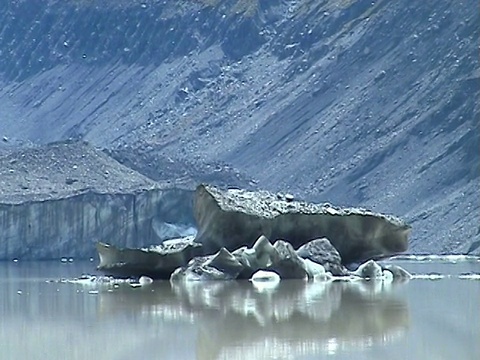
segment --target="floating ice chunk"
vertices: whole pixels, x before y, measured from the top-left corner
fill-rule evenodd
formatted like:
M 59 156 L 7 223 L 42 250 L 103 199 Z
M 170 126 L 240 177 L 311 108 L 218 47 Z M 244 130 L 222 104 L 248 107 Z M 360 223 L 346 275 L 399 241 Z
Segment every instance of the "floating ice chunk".
M 445 262 L 454 263 L 468 261 L 480 261 L 480 257 L 473 255 L 452 254 L 450 255 L 398 255 L 389 259 L 392 260 L 404 260 L 420 262 Z
M 462 274 L 458 276 L 460 278 L 458 279 L 475 280 L 480 280 L 480 274 L 478 273 L 471 273 L 469 274 Z
M 153 283 L 153 279 L 147 276 L 141 276 L 139 279 L 139 283 L 141 286 L 145 286 L 150 284 Z
M 442 279 L 446 277 L 445 275 L 434 273 L 430 273 L 432 274 L 418 274 L 412 275 L 412 278 L 415 279 L 420 279 L 433 280 L 437 280 Z
M 367 279 L 381 279 L 383 274 L 381 266 L 373 260 L 370 260 L 365 263 L 359 266 L 357 270 L 353 272 L 353 274 L 362 278 Z
M 251 277 L 250 281 L 255 282 L 279 282 L 280 280 L 280 276 L 276 273 L 272 271 L 268 271 L 260 270 L 255 273 Z
M 153 283 L 153 279 L 147 276 L 141 276 L 139 279 L 138 283 L 130 283 L 130 286 L 135 288 L 138 287 L 147 286 Z
M 412 275 L 406 270 L 399 266 L 394 264 L 387 264 L 383 266 L 383 269 L 386 270 L 390 271 L 393 275 L 394 280 L 399 280 L 403 281 L 411 279 Z
M 387 283 L 389 283 L 393 282 L 394 278 L 394 277 L 393 273 L 389 270 L 383 270 L 382 276 L 382 280 Z
M 276 288 L 280 282 L 280 277 L 276 272 L 260 270 L 253 274 L 250 280 L 255 288 L 259 291 L 270 291 Z
M 330 272 L 326 272 L 324 266 L 315 262 L 314 262 L 309 259 L 303 259 L 309 279 L 322 281 L 329 280 L 332 276 Z

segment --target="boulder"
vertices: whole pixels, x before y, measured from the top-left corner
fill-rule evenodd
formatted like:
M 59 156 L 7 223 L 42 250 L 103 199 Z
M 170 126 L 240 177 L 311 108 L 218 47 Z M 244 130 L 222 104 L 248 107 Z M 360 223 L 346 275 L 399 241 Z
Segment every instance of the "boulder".
M 348 271 L 342 263 L 340 255 L 327 238 L 323 238 L 321 239 L 316 239 L 308 242 L 300 247 L 296 252 L 302 259 L 308 259 L 315 263 L 323 265 L 325 270 L 336 276 L 343 276 L 348 275 Z
M 97 250 L 99 255 L 100 261 L 97 269 L 109 275 L 130 277 L 131 276 L 139 277 L 144 276 L 159 279 L 169 279 L 172 273 L 178 268 L 187 264 L 190 259 L 200 254 L 201 244 L 196 243 L 193 236 L 169 240 L 160 245 L 148 248 L 140 249 L 120 248 L 104 243 L 97 243 Z
M 271 239 L 286 239 L 295 249 L 309 241 L 326 237 L 338 251 L 344 264 L 376 257 L 386 256 L 406 251 L 408 247 L 408 238 L 411 228 L 403 221 L 393 216 L 381 214 L 359 208 L 340 208 L 325 204 L 316 204 L 298 201 L 264 191 L 254 192 L 236 189 L 223 190 L 213 186 L 203 184 L 197 187 L 194 199 L 194 213 L 198 230 L 196 241 L 202 243 L 206 253 L 217 252 L 222 246 L 230 251 L 245 246 L 251 247 L 262 234 Z

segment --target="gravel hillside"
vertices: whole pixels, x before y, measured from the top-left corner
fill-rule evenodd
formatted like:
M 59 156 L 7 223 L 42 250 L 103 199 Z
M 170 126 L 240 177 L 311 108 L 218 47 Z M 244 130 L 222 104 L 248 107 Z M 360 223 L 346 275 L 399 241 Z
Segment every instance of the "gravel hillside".
M 177 163 L 180 170 L 166 172 L 180 178 L 186 173 L 194 181 L 211 181 L 245 187 L 287 191 L 302 199 L 351 206 L 363 206 L 402 217 L 413 225 L 411 252 L 463 252 L 480 237 L 480 151 L 479 147 L 480 97 L 480 69 L 479 64 L 480 12 L 477 1 L 303 0 L 104 1 L 94 0 L 1 1 L 0 6 L 0 138 L 0 153 L 15 147 L 78 138 L 105 149 L 116 158 L 153 179 L 163 179 L 165 166 Z

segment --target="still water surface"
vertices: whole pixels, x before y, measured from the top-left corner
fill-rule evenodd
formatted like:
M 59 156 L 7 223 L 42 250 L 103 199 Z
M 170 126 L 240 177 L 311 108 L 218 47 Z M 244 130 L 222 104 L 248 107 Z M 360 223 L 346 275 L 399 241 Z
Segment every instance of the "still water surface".
M 309 283 L 298 281 L 284 281 L 274 290 L 255 288 L 250 282 L 226 282 L 196 283 L 189 286 L 172 285 L 168 282 L 155 282 L 148 286 L 135 288 L 127 283 L 113 285 L 90 280 L 72 281 L 84 274 L 95 274 L 93 262 L 62 263 L 58 262 L 0 263 L 0 359 L 120 359 L 195 359 L 199 360 L 232 359 L 480 359 L 480 280 L 458 277 L 465 273 L 480 274 L 480 261 L 476 259 L 454 263 L 440 260 L 416 260 L 395 262 L 415 274 L 439 273 L 446 277 L 437 280 L 418 278 L 399 284 L 361 282 L 354 284 L 342 282 L 326 283 Z

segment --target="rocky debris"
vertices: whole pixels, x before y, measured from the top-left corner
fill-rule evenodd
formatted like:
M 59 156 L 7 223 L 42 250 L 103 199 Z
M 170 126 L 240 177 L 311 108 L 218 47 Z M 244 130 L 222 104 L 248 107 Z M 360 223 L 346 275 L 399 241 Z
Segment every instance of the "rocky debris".
M 182 238 L 169 240 L 160 245 L 148 248 L 140 249 L 118 248 L 114 246 L 103 243 L 97 243 L 97 249 L 100 260 L 97 269 L 109 275 L 122 276 L 128 277 L 133 276 L 137 277 L 146 276 L 153 278 L 165 279 L 169 279 L 172 273 L 178 268 L 187 264 L 188 261 L 200 253 L 201 244 L 196 243 L 193 236 Z
M 197 187 L 194 204 L 194 214 L 198 229 L 196 241 L 202 243 L 206 252 L 217 252 L 222 246 L 231 251 L 242 246 L 251 246 L 262 235 L 272 239 L 286 239 L 295 249 L 312 240 L 326 237 L 339 253 L 343 263 L 360 262 L 373 257 L 393 255 L 407 250 L 410 226 L 403 221 L 393 216 L 381 214 L 359 208 L 342 208 L 334 207 L 329 204 L 317 204 L 284 199 L 266 191 L 258 191 L 254 192 L 237 189 L 224 189 L 204 184 Z
M 297 254 L 304 259 L 308 259 L 316 263 L 322 264 L 327 272 L 328 271 L 334 275 L 340 276 L 347 275 L 348 271 L 342 263 L 340 255 L 327 238 L 320 239 L 316 239 L 308 242 L 296 250 Z
M 156 181 L 163 183 L 169 183 L 178 188 L 181 188 L 194 190 L 199 183 L 207 183 L 219 186 L 237 186 L 243 188 L 255 188 L 255 181 L 231 166 L 225 163 L 219 162 L 214 162 L 210 163 L 204 160 L 198 159 L 181 159 L 172 155 L 164 155 L 154 151 L 155 149 L 148 145 L 144 146 L 139 145 L 136 147 L 121 147 L 110 150 L 104 150 L 107 154 L 115 159 L 122 164 Z
M 473 254 L 478 253 L 476 254 L 480 255 L 480 240 L 475 240 L 477 241 L 472 241 L 469 247 L 466 252 L 467 256 L 469 254 Z M 478 236 L 480 233 L 480 225 L 475 235 Z
M 155 182 L 143 175 L 122 165 L 102 151 L 91 146 L 87 142 L 73 141 L 65 141 L 17 150 L 0 157 L 0 204 L 18 204 L 26 202 L 61 199 L 90 192 L 102 194 L 131 193 L 155 189 L 167 188 L 166 184 Z

